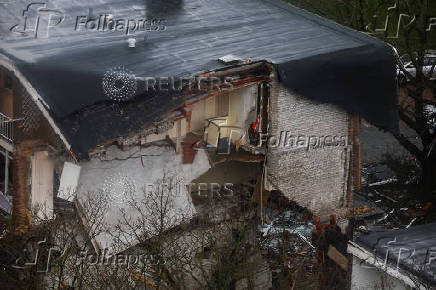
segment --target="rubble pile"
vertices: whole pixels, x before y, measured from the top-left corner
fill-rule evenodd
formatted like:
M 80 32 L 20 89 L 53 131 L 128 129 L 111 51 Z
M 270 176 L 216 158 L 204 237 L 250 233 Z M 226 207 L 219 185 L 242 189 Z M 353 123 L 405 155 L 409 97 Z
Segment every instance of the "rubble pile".
M 268 260 L 272 274 L 273 289 L 317 289 L 318 285 L 317 254 L 316 247 L 313 243 L 312 238 L 315 227 L 311 222 L 311 215 L 306 211 L 288 202 L 279 203 L 285 201 L 273 193 L 264 214 L 264 223 L 258 226 L 258 238 L 263 256 Z

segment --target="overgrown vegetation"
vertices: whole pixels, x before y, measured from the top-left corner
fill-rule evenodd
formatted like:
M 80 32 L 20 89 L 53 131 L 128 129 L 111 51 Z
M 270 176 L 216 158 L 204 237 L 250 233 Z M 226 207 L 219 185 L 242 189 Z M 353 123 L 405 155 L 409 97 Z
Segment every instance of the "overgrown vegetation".
M 287 0 L 291 3 L 347 26 L 371 35 L 389 43 L 395 47 L 400 55 L 408 57 L 414 67 L 414 71 L 404 67 L 403 62 L 398 58 L 398 68 L 400 73 L 406 81 L 400 83 L 400 97 L 398 109 L 400 119 L 418 135 L 421 144 L 417 144 L 400 132 L 393 132 L 394 137 L 412 154 L 416 157 L 420 167 L 419 187 L 422 194 L 431 197 L 435 195 L 436 191 L 436 133 L 434 120 L 436 104 L 436 80 L 435 76 L 436 58 L 429 60 L 428 55 L 436 53 L 430 50 L 436 48 L 436 1 L 430 0 Z

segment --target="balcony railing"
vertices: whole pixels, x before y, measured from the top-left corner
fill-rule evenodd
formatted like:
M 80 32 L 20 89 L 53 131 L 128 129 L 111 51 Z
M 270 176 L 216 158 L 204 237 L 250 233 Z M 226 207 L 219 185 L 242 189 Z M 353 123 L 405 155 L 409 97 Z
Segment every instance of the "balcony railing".
M 0 114 L 0 136 L 12 143 L 13 139 L 13 124 L 12 119 L 11 119 L 7 116 L 1 113 Z

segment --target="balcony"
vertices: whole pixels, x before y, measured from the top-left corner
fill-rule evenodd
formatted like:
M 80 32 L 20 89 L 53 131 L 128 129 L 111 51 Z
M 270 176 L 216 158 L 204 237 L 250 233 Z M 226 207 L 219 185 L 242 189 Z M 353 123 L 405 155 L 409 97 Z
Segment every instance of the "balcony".
M 11 144 L 13 141 L 13 124 L 12 119 L 5 115 L 1 113 L 0 114 L 0 135 L 3 139 Z

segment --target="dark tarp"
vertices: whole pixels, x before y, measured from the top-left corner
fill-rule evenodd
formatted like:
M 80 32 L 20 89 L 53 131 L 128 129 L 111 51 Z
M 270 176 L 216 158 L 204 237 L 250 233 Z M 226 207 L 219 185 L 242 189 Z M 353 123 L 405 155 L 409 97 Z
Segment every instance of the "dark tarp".
M 171 77 L 193 75 L 226 67 L 216 59 L 228 54 L 255 61 L 265 60 L 276 65 L 283 84 L 308 98 L 339 105 L 347 110 L 358 112 L 371 123 L 386 130 L 397 130 L 398 125 L 395 58 L 389 46 L 373 38 L 310 14 L 285 3 L 273 0 L 169 0 L 165 1 L 157 0 L 53 0 L 42 4 L 27 6 L 32 1 L 16 0 L 0 0 L 0 53 L 8 57 L 36 90 L 48 106 L 49 112 L 75 151 L 82 154 L 109 140 L 138 130 L 158 119 L 160 115 L 181 104 L 183 100 L 172 100 L 170 92 L 159 95 L 152 92 L 140 95 L 129 104 L 119 104 L 108 99 L 102 88 L 102 78 L 109 69 L 120 66 L 131 72 L 137 77 Z M 160 19 L 165 30 L 138 32 L 128 35 L 120 31 L 99 31 L 76 26 L 78 19 L 97 19 L 106 14 L 111 14 L 114 19 Z M 42 20 L 48 11 L 53 14 L 48 37 L 41 30 L 36 38 L 32 23 L 38 14 Z M 131 37 L 136 37 L 136 48 L 129 48 L 126 40 Z M 23 13 L 25 9 L 28 22 L 25 30 Z M 55 20 L 63 18 L 59 24 Z
M 375 254 L 384 261 L 387 260 L 394 268 L 398 266 L 404 270 L 408 271 L 425 281 L 429 281 L 434 286 L 436 286 L 436 223 L 421 225 L 401 230 L 380 232 L 368 235 L 361 236 L 356 239 L 356 243 L 371 252 Z

